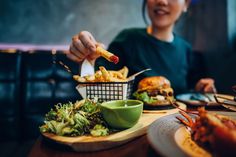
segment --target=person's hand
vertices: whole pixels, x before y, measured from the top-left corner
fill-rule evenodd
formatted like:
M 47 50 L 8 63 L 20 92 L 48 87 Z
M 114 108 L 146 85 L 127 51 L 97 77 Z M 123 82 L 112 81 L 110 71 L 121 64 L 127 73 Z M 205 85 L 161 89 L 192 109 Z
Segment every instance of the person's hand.
M 99 56 L 100 55 L 96 53 L 96 46 L 98 45 L 103 46 L 103 45 L 98 43 L 95 39 L 90 32 L 86 31 L 83 31 L 76 35 L 72 38 L 72 42 L 70 46 L 69 50 L 67 53 L 67 57 L 72 60 L 76 62 L 80 62 L 86 59 L 91 62 L 95 62 L 95 61 Z
M 214 84 L 214 80 L 210 78 L 204 78 L 200 79 L 197 83 L 195 87 L 195 90 L 199 92 L 210 93 L 216 93 L 216 89 Z

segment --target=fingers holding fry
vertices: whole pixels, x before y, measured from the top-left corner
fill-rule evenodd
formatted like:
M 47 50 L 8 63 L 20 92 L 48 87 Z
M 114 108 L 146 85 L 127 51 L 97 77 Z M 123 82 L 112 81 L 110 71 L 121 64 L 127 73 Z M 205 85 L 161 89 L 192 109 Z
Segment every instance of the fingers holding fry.
M 98 46 L 97 45 L 96 52 L 96 53 L 100 55 L 110 62 L 114 62 L 116 65 L 119 61 L 119 57 L 115 56 L 115 55 L 103 49 L 102 47 Z

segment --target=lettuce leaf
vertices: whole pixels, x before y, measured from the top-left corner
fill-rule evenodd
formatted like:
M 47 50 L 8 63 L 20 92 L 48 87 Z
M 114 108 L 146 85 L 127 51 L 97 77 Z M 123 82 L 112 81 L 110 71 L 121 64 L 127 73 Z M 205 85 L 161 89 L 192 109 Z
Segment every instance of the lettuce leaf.
M 77 136 L 87 134 L 89 134 L 97 136 L 103 136 L 108 134 L 109 130 L 106 126 L 108 126 L 107 125 L 103 118 L 101 114 L 99 105 L 97 102 L 87 99 L 85 101 L 81 101 L 80 105 L 78 106 L 74 105 L 79 102 L 77 102 L 73 104 L 71 102 L 63 104 L 58 104 L 45 115 L 45 119 L 44 124 L 40 128 L 41 133 L 48 132 L 53 133 L 62 136 Z
M 136 97 L 136 99 L 143 101 L 145 103 L 150 103 L 148 104 L 156 102 L 158 100 L 156 100 L 151 97 L 149 97 L 147 92 L 144 92 L 140 93 L 136 92 L 132 95 Z

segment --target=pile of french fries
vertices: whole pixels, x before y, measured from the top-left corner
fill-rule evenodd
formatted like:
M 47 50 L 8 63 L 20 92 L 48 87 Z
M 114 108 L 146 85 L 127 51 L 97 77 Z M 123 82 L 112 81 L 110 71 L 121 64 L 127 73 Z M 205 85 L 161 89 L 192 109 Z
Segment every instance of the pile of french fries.
M 117 71 L 110 70 L 106 70 L 106 68 L 102 66 L 100 66 L 98 71 L 96 71 L 94 75 L 90 75 L 81 77 L 82 76 L 76 75 L 73 76 L 73 77 L 76 81 L 81 82 L 127 82 L 128 80 L 127 75 L 128 77 L 128 68 L 125 66 L 121 69 Z

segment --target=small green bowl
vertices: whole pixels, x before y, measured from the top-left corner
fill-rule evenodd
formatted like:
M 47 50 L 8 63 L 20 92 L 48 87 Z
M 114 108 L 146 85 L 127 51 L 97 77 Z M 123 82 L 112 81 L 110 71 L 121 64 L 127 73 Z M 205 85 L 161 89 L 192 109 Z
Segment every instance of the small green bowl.
M 138 100 L 113 100 L 115 101 L 110 101 L 102 103 L 101 106 L 101 110 L 103 117 L 108 124 L 113 128 L 120 129 L 125 129 L 130 128 L 135 125 L 138 121 L 142 114 L 143 108 L 143 102 Z

